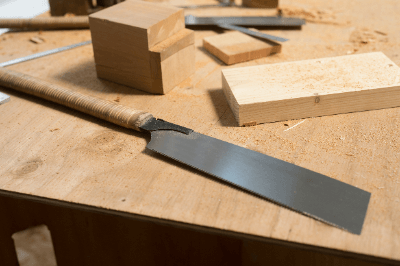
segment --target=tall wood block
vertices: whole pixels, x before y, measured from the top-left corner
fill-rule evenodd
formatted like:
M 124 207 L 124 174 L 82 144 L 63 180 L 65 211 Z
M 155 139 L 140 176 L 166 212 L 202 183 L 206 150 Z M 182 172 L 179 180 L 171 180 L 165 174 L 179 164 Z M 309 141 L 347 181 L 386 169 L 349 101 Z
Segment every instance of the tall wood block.
M 138 60 L 139 63 L 135 64 L 128 60 L 121 60 L 121 65 L 107 66 L 96 63 L 96 68 L 98 77 L 145 91 L 156 94 L 165 94 L 191 75 L 195 72 L 195 59 L 194 32 L 188 29 L 184 29 L 156 45 L 148 51 L 148 59 L 142 60 Z M 145 68 L 149 70 L 148 74 L 143 74 L 143 71 L 136 71 L 136 69 Z
M 223 88 L 225 95 L 239 125 L 254 124 L 345 113 L 395 107 L 400 106 L 400 68 L 381 52 L 369 53 L 318 59 L 247 67 L 226 69 L 222 70 Z
M 89 20 L 96 66 L 98 77 L 119 83 L 152 93 L 163 94 L 171 89 L 194 72 L 194 33 L 185 28 L 184 14 L 182 9 L 158 3 L 153 3 L 141 1 L 128 0 L 89 16 Z

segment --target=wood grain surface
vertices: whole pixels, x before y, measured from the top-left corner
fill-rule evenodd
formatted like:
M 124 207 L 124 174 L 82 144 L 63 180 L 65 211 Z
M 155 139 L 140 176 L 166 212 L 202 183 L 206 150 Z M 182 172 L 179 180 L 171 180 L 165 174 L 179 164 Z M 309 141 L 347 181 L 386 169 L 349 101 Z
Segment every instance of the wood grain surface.
M 4 88 L 0 90 L 11 96 L 11 101 L 1 106 L 0 137 L 0 189 L 88 205 L 208 228 L 260 237 L 266 241 L 280 240 L 285 242 L 325 248 L 343 253 L 349 252 L 400 261 L 400 147 L 398 136 L 400 125 L 400 108 L 393 108 L 307 119 L 299 125 L 297 120 L 263 124 L 252 127 L 238 127 L 222 90 L 221 69 L 228 68 L 202 48 L 202 38 L 219 33 L 211 30 L 203 29 L 195 31 L 196 73 L 166 95 L 156 96 L 113 83 L 97 79 L 92 47 L 87 46 L 12 66 L 8 68 L 78 91 L 137 108 L 174 123 L 191 128 L 201 133 L 270 155 L 329 176 L 371 192 L 372 197 L 361 236 L 354 235 L 250 195 L 214 180 L 210 177 L 145 149 L 149 135 L 124 129 L 58 105 Z M 393 0 L 374 1 L 370 0 L 339 1 L 305 0 L 282 0 L 283 5 L 322 10 L 331 19 L 306 24 L 301 30 L 262 30 L 263 32 L 291 39 L 283 53 L 240 64 L 245 66 L 293 61 L 376 51 L 381 51 L 399 66 L 400 62 L 400 38 L 398 33 L 400 2 Z M 89 30 L 69 30 L 71 31 L 13 32 L 0 36 L 0 62 L 90 39 Z M 261 10 L 251 11 L 234 8 L 227 11 L 220 9 L 189 11 L 193 14 L 235 14 L 253 12 L 271 12 Z M 46 41 L 41 44 L 33 44 L 29 39 L 39 34 Z
M 281 45 L 277 43 L 264 41 L 250 36 L 240 32 L 234 31 L 232 32 L 226 33 L 208 37 L 203 39 L 203 45 L 205 49 L 228 65 L 244 62 L 265 57 L 271 54 L 276 53 L 281 51 Z
M 251 122 L 260 123 L 282 121 L 329 115 L 395 107 L 400 106 L 400 67 L 398 66 L 381 52 L 369 53 L 299 61 L 228 69 L 222 71 L 224 92 L 231 108 L 239 125 L 243 125 Z
M 102 41 L 103 44 L 107 41 L 114 42 L 118 40 L 107 38 L 113 32 L 108 32 L 106 26 L 110 27 L 115 32 L 122 32 L 127 34 L 120 37 L 130 38 L 130 45 L 138 49 L 149 49 L 158 43 L 170 37 L 184 28 L 184 13 L 183 9 L 161 3 L 157 4 L 135 0 L 128 0 L 90 15 L 89 20 L 90 26 L 97 26 L 95 30 L 99 32 L 98 34 L 105 37 Z M 129 36 L 130 33 L 136 34 Z

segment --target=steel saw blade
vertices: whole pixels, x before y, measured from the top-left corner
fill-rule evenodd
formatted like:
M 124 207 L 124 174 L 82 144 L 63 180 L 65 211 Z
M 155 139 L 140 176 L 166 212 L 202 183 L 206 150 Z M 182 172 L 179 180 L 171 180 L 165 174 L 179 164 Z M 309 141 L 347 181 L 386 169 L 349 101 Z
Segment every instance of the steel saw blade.
M 207 173 L 233 185 L 309 216 L 344 229 L 352 233 L 360 234 L 366 214 L 370 197 L 370 193 L 329 177 L 278 159 L 220 140 L 195 132 L 187 134 L 169 130 L 159 130 L 151 132 L 151 140 L 147 148 Z

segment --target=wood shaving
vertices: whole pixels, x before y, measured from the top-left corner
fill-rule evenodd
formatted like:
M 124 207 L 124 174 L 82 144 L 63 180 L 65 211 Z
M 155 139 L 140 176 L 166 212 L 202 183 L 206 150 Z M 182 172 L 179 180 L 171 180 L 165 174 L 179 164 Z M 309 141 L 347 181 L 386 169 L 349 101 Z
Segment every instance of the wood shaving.
M 300 122 L 289 128 L 283 131 L 287 131 L 293 129 L 295 127 L 296 127 L 306 121 L 307 120 L 304 120 Z
M 38 36 L 33 36 L 35 37 L 30 38 L 30 41 L 36 44 L 40 44 L 46 41 L 42 38 Z

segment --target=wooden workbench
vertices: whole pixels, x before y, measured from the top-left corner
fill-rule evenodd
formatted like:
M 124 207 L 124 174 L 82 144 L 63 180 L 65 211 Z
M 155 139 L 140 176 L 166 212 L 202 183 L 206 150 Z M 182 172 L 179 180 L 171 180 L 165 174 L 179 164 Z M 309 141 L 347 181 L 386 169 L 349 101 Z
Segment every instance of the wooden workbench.
M 398 135 L 400 128 L 400 108 L 395 108 L 307 119 L 296 127 L 291 128 L 302 120 L 264 124 L 251 127 L 238 127 L 222 91 L 221 69 L 228 67 L 202 48 L 202 38 L 219 33 L 203 28 L 196 31 L 196 73 L 166 95 L 153 95 L 96 78 L 92 47 L 87 46 L 8 67 L 78 91 L 147 111 L 162 119 L 193 129 L 201 133 L 267 154 L 329 176 L 371 192 L 372 196 L 361 236 L 355 235 L 258 198 L 216 181 L 206 175 L 145 149 L 150 139 L 148 135 L 124 129 L 58 105 L 4 88 L 0 91 L 11 96 L 11 101 L 0 106 L 0 242 L 4 244 L 0 249 L 0 258 L 8 265 L 17 264 L 11 234 L 33 225 L 47 224 L 50 229 L 59 265 L 122 265 L 136 260 L 144 265 L 266 265 L 266 261 L 274 265 L 353 265 L 358 261 L 359 265 L 400 264 L 400 145 Z M 400 66 L 400 37 L 398 33 L 400 2 L 396 0 L 313 1 L 301 0 L 282 0 L 280 4 L 325 12 L 293 13 L 306 16 L 310 22 L 300 30 L 263 30 L 268 33 L 291 39 L 283 47 L 281 54 L 233 66 L 264 64 L 376 51 L 381 51 Z M 72 31 L 14 32 L 0 36 L 0 62 L 90 39 L 89 29 Z M 206 10 L 189 10 L 190 14 L 217 15 L 261 15 L 272 11 L 231 8 Z M 37 35 L 46 41 L 41 44 L 34 44 L 28 40 Z

